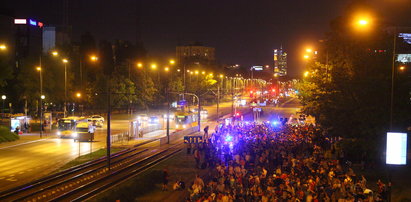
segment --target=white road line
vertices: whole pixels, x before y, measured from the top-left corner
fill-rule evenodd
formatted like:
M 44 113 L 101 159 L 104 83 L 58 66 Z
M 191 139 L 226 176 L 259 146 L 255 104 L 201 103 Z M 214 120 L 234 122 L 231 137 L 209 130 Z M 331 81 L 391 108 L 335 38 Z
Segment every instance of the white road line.
M 34 143 L 36 142 L 48 140 L 49 138 L 45 139 L 43 139 L 31 141 L 27 142 L 14 145 L 12 145 L 4 147 L 0 147 L 0 151 L 2 149 L 6 149 L 10 148 L 24 145 Z

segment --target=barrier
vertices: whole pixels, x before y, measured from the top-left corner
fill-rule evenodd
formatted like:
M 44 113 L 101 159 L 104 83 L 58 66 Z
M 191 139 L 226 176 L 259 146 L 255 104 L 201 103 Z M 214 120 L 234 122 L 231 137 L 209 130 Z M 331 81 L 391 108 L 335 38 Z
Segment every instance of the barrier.
M 122 133 L 111 135 L 111 141 L 112 145 L 114 143 L 127 141 L 127 143 L 130 139 L 129 132 L 124 132 Z

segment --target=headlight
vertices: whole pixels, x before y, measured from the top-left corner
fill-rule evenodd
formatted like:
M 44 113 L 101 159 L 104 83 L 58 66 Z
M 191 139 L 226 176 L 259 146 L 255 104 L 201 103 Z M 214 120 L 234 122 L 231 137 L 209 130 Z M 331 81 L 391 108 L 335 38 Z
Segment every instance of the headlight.
M 61 132 L 59 130 L 57 133 L 58 136 L 61 136 Z
M 74 133 L 73 132 L 72 137 L 77 138 L 78 137 L 78 133 Z

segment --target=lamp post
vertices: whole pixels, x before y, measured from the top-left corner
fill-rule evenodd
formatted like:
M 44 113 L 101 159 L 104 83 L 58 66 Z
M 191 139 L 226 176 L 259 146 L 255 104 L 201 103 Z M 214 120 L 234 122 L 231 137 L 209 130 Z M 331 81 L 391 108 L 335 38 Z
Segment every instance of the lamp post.
M 38 67 L 35 69 L 39 72 L 40 86 L 40 110 L 39 108 L 40 112 L 40 138 L 42 138 L 43 132 L 43 105 L 42 100 L 44 99 L 43 96 L 43 90 L 42 73 L 42 67 L 38 66 L 40 67 Z
M 65 93 L 64 108 L 64 117 L 66 117 L 67 113 L 67 66 L 68 60 L 64 58 L 62 61 L 64 65 L 65 74 L 64 79 L 65 77 L 64 81 L 65 79 L 64 83 L 65 89 Z
M 4 102 L 6 98 L 6 95 L 2 95 L 1 99 L 2 97 L 2 103 L 3 101 L 2 105 L 3 103 L 2 110 L 2 118 L 4 118 Z

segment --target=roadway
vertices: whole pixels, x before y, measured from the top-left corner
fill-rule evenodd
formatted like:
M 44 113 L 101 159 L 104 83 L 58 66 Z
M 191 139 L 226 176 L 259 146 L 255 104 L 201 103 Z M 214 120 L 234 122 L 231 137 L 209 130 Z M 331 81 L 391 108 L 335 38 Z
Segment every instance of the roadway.
M 91 145 L 92 151 L 105 148 L 106 142 L 106 127 L 98 129 L 95 135 L 95 139 L 92 143 L 86 142 L 75 142 L 71 139 L 61 139 L 54 136 L 56 135 L 49 135 L 48 138 L 38 140 L 9 146 L 3 146 L 0 144 L 0 192 L 31 181 L 47 175 L 80 155 L 89 154 Z M 272 114 L 278 114 L 285 117 L 294 113 L 299 107 L 297 99 L 291 99 L 277 107 L 270 106 L 264 107 L 265 115 Z M 128 130 L 129 121 L 126 118 L 112 120 L 112 133 Z M 231 102 L 220 103 L 220 117 L 231 113 Z M 141 141 L 151 138 L 161 137 L 165 135 L 165 130 L 150 132 L 143 138 L 139 140 Z M 216 105 L 203 107 L 208 110 L 209 118 L 211 120 L 216 119 Z M 245 114 L 251 110 L 247 107 L 236 109 Z M 202 129 L 210 122 L 204 121 L 202 124 Z

